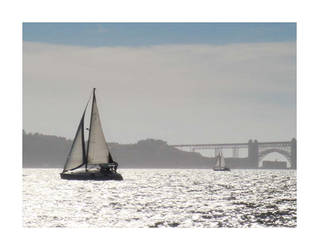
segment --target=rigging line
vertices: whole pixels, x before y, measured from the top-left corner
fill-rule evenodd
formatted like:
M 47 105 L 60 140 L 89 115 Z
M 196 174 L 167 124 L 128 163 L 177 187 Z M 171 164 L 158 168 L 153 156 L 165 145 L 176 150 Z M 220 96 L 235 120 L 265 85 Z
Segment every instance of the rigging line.
M 92 97 L 93 93 L 91 93 L 86 105 L 85 108 L 84 112 L 85 112 L 90 101 Z

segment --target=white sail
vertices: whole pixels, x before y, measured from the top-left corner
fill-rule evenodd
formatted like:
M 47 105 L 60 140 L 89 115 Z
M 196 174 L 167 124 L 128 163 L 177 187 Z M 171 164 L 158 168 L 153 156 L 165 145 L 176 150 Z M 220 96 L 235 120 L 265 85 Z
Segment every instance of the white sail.
M 84 134 L 84 114 L 83 116 L 78 127 L 71 149 L 68 156 L 64 167 L 63 172 L 74 169 L 84 164 L 85 163 L 85 159 Z
M 216 158 L 216 162 L 215 166 L 218 167 L 220 167 L 220 153 L 219 153 Z
M 97 106 L 95 95 L 93 97 L 92 109 L 91 118 L 90 134 L 89 136 L 88 147 L 87 164 L 96 164 L 109 163 L 109 150 L 107 144 L 105 140 L 104 134 L 102 129 L 101 124 L 100 118 Z
M 221 161 L 220 167 L 224 168 L 225 166 L 225 160 L 222 154 L 221 153 L 220 163 Z

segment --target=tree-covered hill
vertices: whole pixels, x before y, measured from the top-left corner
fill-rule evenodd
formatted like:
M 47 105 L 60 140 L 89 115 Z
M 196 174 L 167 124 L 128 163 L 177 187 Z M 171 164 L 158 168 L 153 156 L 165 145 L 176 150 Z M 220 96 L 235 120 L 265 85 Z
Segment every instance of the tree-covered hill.
M 135 144 L 125 144 L 111 143 L 109 144 L 114 160 L 118 162 L 121 167 L 152 168 L 170 168 L 168 167 L 190 168 L 194 167 L 199 168 L 206 168 L 211 167 L 212 163 L 210 158 L 203 157 L 199 153 L 182 151 L 168 145 L 165 141 L 152 139 L 140 140 Z M 72 141 L 65 138 L 56 136 L 39 134 L 37 133 L 33 134 L 23 131 L 23 167 L 63 167 L 67 155 L 72 143 Z

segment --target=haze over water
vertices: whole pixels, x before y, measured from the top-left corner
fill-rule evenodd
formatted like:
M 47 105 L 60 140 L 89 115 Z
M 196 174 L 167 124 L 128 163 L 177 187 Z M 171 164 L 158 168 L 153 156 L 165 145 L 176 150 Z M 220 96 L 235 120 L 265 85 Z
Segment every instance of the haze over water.
M 296 170 L 233 170 L 229 172 L 215 172 L 209 169 L 204 170 L 190 169 L 119 169 L 125 181 L 70 181 L 60 179 L 59 175 L 60 169 L 23 169 L 23 227 L 212 227 L 296 227 Z

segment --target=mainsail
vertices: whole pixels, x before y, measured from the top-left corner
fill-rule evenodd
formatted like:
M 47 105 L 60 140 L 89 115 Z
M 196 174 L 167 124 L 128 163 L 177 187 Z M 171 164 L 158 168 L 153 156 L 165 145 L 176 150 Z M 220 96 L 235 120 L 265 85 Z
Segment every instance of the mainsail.
M 87 160 L 87 164 L 97 164 L 110 163 L 112 158 L 111 156 L 110 158 L 110 152 L 106 142 L 105 139 L 101 124 L 100 118 L 97 106 L 95 95 L 95 88 L 93 94 L 92 109 L 91 116 L 90 129 L 88 143 Z
M 71 149 L 69 153 L 64 167 L 63 172 L 81 167 L 85 162 L 86 160 L 85 151 L 84 130 L 84 122 L 85 110 L 79 124 Z

